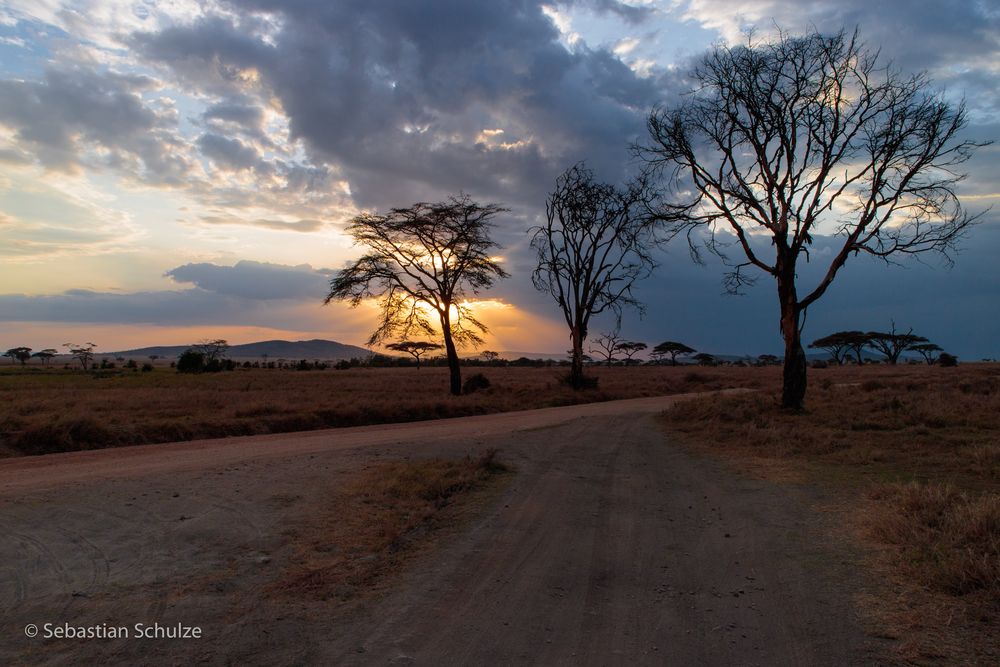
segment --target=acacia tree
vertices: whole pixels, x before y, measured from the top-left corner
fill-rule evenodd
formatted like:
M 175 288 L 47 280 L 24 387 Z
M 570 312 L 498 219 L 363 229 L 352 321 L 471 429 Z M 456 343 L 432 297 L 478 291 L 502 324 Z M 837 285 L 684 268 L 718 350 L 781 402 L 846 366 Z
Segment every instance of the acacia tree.
M 680 355 L 694 354 L 696 350 L 682 343 L 674 341 L 666 341 L 655 346 L 652 353 L 659 357 L 670 355 L 670 364 L 675 367 L 677 364 L 676 358 Z
M 839 365 L 843 365 L 845 357 L 850 350 L 850 340 L 844 334 L 847 332 L 837 332 L 818 339 L 812 342 L 809 347 L 815 349 L 824 349 L 830 354 L 834 362 Z
M 354 218 L 346 229 L 357 245 L 367 246 L 368 252 L 339 272 L 330 284 L 330 291 L 324 303 L 345 299 L 355 308 L 365 299 L 377 299 L 381 313 L 379 324 L 368 340 L 370 346 L 390 338 L 409 338 L 411 334 L 439 335 L 429 316 L 436 317 L 448 360 L 451 394 L 462 394 L 461 371 L 456 347 L 483 343 L 480 334 L 488 331 L 487 327 L 474 317 L 465 299 L 493 285 L 496 280 L 508 276 L 491 254 L 499 247 L 490 237 L 495 216 L 509 210 L 496 203 L 480 204 L 465 194 L 439 203 L 418 203 L 406 208 L 397 208 L 384 215 L 364 213 Z
M 31 348 L 27 347 L 16 347 L 7 350 L 3 355 L 12 358 L 12 363 L 17 360 L 23 367 L 31 356 Z
M 661 219 L 672 234 L 685 234 L 696 260 L 702 242 L 730 266 L 725 285 L 735 293 L 762 272 L 775 280 L 780 308 L 780 329 L 785 345 L 782 403 L 786 408 L 801 408 L 806 390 L 806 361 L 800 335 L 807 309 L 821 298 L 849 257 L 863 252 L 888 261 L 894 256 L 930 252 L 948 253 L 976 218 L 964 212 L 954 190 L 963 176 L 955 170 L 982 144 L 958 137 L 967 120 L 964 104 L 953 105 L 931 91 L 926 74 L 906 75 L 879 61 L 879 53 L 864 46 L 855 34 L 840 32 L 829 37 L 816 33 L 795 37 L 783 34 L 775 42 L 715 47 L 693 71 L 694 91 L 679 107 L 654 109 L 647 119 L 650 143 L 635 148 L 651 172 L 672 179 L 677 195 L 659 207 Z M 821 259 L 826 269 L 814 285 L 799 285 L 799 262 Z M 830 255 L 809 255 L 817 235 L 828 235 L 835 244 Z M 728 259 L 724 247 L 736 244 L 742 256 L 735 262 Z
M 646 343 L 631 341 L 623 341 L 617 344 L 616 349 L 618 351 L 625 355 L 625 365 L 628 366 L 632 361 L 634 356 L 648 347 Z
M 888 363 L 892 365 L 896 365 L 901 354 L 908 349 L 915 345 L 928 342 L 927 338 L 913 334 L 911 328 L 905 333 L 896 332 L 896 323 L 892 322 L 890 332 L 866 332 L 868 346 L 885 356 Z
M 593 172 L 580 163 L 570 168 L 557 179 L 555 188 L 546 201 L 546 223 L 531 229 L 531 244 L 537 253 L 537 264 L 532 277 L 535 288 L 551 295 L 559 305 L 570 333 L 572 355 L 570 383 L 574 388 L 583 388 L 583 350 L 592 317 L 606 311 L 612 311 L 620 323 L 623 307 L 643 308 L 632 294 L 633 285 L 651 272 L 655 265 L 650 253 L 653 237 L 648 210 L 651 192 L 645 180 L 637 180 L 621 187 L 596 181 Z
M 910 345 L 907 349 L 919 353 L 924 359 L 928 365 L 933 365 L 938 359 L 938 353 L 943 353 L 943 349 L 936 344 L 927 342 Z
M 589 351 L 598 355 L 605 360 L 609 368 L 615 360 L 615 354 L 618 350 L 618 346 L 622 341 L 617 332 L 609 332 L 604 334 L 593 340 L 596 347 L 591 347 Z M 572 354 L 575 354 L 575 350 L 571 350 Z
M 34 353 L 30 356 L 35 357 L 40 359 L 43 365 L 48 365 L 53 357 L 55 357 L 58 353 L 57 349 L 47 348 Z
M 93 361 L 95 344 L 91 342 L 82 345 L 71 343 L 66 343 L 62 346 L 67 348 L 72 358 L 77 359 L 81 364 L 83 370 L 87 370 Z
M 403 352 L 411 356 L 415 359 L 417 371 L 421 366 L 421 357 L 428 352 L 441 349 L 442 344 L 426 341 L 398 341 L 400 342 L 391 343 L 386 346 L 389 349 L 396 351 Z

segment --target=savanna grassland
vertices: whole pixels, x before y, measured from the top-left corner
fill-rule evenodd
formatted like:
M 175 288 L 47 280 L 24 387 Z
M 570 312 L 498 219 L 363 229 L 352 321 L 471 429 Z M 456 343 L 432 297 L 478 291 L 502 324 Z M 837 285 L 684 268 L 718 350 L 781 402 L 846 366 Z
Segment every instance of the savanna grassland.
M 811 385 L 805 412 L 794 415 L 777 409 L 773 396 L 759 392 L 683 402 L 663 417 L 668 430 L 683 442 L 766 476 L 829 488 L 843 501 L 839 510 L 851 534 L 866 546 L 867 558 L 880 588 L 860 600 L 875 633 L 892 638 L 893 658 L 904 664 L 996 664 L 1000 657 L 1000 370 L 998 364 L 976 364 L 953 368 L 926 367 L 860 368 L 844 377 L 835 369 L 810 371 Z
M 480 372 L 490 381 L 490 387 L 465 396 L 449 395 L 447 368 L 354 368 L 342 371 L 303 371 L 272 369 L 245 369 L 222 373 L 180 374 L 162 367 L 148 374 L 121 370 L 91 372 L 9 367 L 0 372 L 0 446 L 4 455 L 36 454 L 127 445 L 445 418 L 618 399 L 740 387 L 760 388 L 777 386 L 778 368 L 606 367 L 589 369 L 599 380 L 598 388 L 575 392 L 562 382 L 566 368 L 472 367 L 465 369 L 465 378 Z

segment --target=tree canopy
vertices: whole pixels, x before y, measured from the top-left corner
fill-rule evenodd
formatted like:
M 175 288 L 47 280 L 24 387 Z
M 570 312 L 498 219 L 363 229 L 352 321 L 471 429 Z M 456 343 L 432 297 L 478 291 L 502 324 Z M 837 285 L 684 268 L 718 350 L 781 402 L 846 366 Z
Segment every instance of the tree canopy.
M 356 244 L 367 248 L 365 254 L 342 270 L 331 280 L 329 293 L 324 303 L 343 300 L 355 308 L 365 299 L 377 299 L 380 311 L 379 323 L 367 341 L 371 345 L 393 338 L 405 340 L 414 335 L 441 335 L 449 363 L 451 393 L 461 395 L 462 387 L 457 346 L 480 344 L 487 327 L 474 316 L 466 299 L 492 286 L 496 280 L 508 276 L 493 253 L 500 247 L 491 239 L 494 218 L 507 209 L 496 203 L 480 204 L 465 194 L 437 203 L 418 203 L 406 208 L 395 208 L 386 214 L 364 213 L 354 218 L 346 229 Z M 438 333 L 432 318 L 441 329 Z

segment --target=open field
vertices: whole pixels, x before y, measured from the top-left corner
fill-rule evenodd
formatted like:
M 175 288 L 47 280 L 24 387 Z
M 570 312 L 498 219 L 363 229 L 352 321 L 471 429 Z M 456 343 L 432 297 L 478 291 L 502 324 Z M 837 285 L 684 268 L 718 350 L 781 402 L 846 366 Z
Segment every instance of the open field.
M 560 382 L 566 368 L 466 368 L 464 378 L 481 371 L 491 382 L 490 388 L 463 397 L 449 395 L 447 368 L 426 368 L 357 368 L 345 371 L 243 370 L 211 374 L 189 375 L 162 369 L 149 373 L 114 371 L 103 374 L 55 370 L 20 372 L 14 367 L 0 372 L 0 447 L 7 455 L 32 454 L 123 445 L 285 432 L 463 416 L 618 399 L 672 394 L 736 386 L 758 388 L 773 386 L 779 376 L 777 368 L 714 368 L 668 367 L 596 368 L 591 372 L 601 379 L 597 389 L 575 393 Z
M 806 413 L 798 415 L 782 413 L 766 395 L 744 394 L 681 403 L 662 418 L 672 434 L 692 446 L 769 477 L 831 489 L 842 497 L 840 514 L 857 539 L 869 547 L 869 565 L 884 583 L 884 589 L 863 598 L 873 628 L 896 639 L 894 656 L 904 663 L 995 664 L 1000 658 L 1000 365 L 987 364 L 948 368 L 905 369 L 841 385 L 816 371 Z
M 491 388 L 458 398 L 448 394 L 445 368 L 357 368 L 345 371 L 242 370 L 217 374 L 185 375 L 162 369 L 149 373 L 118 371 L 90 373 L 52 369 L 23 371 L 13 366 L 0 370 L 0 455 L 17 455 L 218 437 L 273 433 L 462 416 L 599 401 L 740 387 L 764 390 L 766 401 L 781 381 L 778 367 L 595 367 L 588 371 L 599 378 L 598 389 L 574 392 L 560 382 L 566 368 L 465 368 L 465 378 L 480 371 L 491 381 Z M 904 378 L 918 384 L 973 371 L 912 366 L 816 369 L 809 372 L 814 389 L 826 383 L 858 383 L 886 378 Z

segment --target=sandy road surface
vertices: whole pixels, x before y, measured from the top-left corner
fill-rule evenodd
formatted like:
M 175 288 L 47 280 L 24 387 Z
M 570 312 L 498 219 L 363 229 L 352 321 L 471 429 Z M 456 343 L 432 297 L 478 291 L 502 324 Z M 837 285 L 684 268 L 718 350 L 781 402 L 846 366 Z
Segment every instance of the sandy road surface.
M 759 665 L 855 664 L 868 659 L 850 604 L 852 567 L 842 549 L 821 539 L 823 517 L 809 493 L 750 480 L 669 444 L 653 418 L 671 399 L 635 400 L 435 422 L 111 450 L 0 462 L 0 661 L 4 664 L 310 664 L 584 664 Z M 287 528 L 309 518 L 343 476 L 384 457 L 462 455 L 497 446 L 518 471 L 504 491 L 485 501 L 477 515 L 410 564 L 384 592 L 359 604 L 272 598 L 262 592 L 296 553 L 288 545 Z M 62 640 L 24 637 L 24 624 L 123 625 L 154 623 L 200 625 L 204 638 L 185 640 Z

